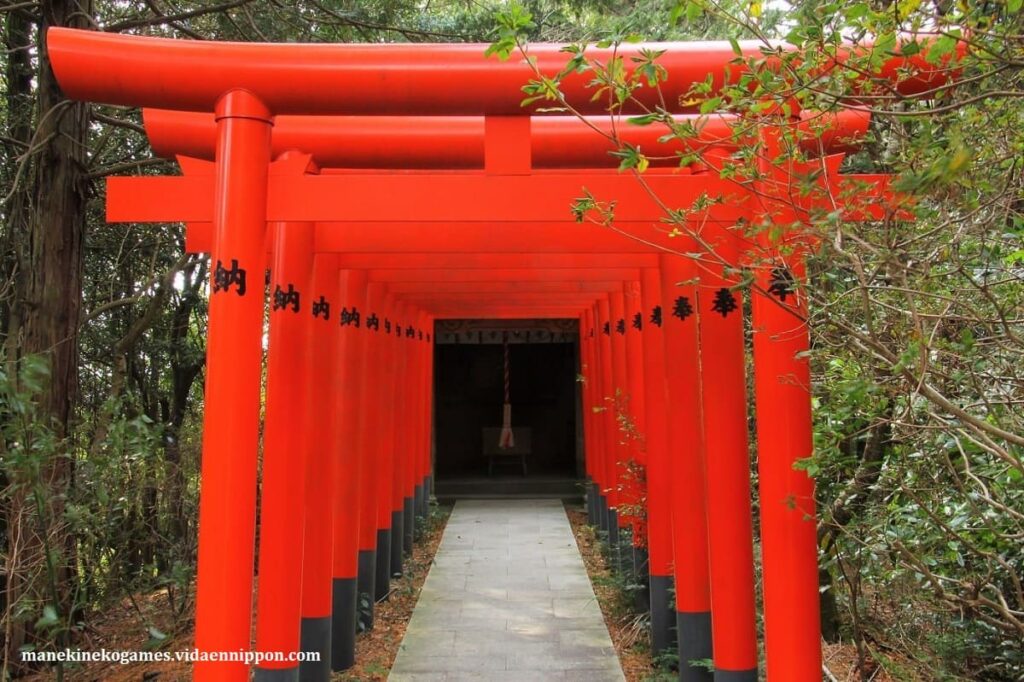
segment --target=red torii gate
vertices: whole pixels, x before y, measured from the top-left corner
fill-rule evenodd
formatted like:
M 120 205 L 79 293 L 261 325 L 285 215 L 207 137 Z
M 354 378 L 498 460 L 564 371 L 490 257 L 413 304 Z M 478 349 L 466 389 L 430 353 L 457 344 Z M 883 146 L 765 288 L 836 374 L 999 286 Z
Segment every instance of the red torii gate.
M 663 255 L 651 264 L 652 247 L 692 251 L 658 230 L 662 209 L 634 179 L 589 168 L 583 173 L 533 170 L 531 151 L 569 133 L 522 116 L 519 87 L 533 72 L 524 62 L 484 62 L 481 46 L 324 46 L 193 43 L 50 29 L 47 46 L 60 83 L 70 97 L 110 103 L 212 112 L 216 125 L 214 164 L 182 159 L 185 178 L 110 178 L 107 217 L 112 221 L 187 221 L 190 248 L 210 251 L 216 266 L 212 276 L 199 551 L 196 644 L 203 652 L 249 649 L 262 297 L 244 295 L 261 284 L 270 233 L 273 293 L 265 445 L 271 452 L 288 449 L 288 420 L 316 419 L 329 430 L 328 448 L 339 447 L 341 431 L 359 411 L 358 447 L 321 458 L 322 470 L 308 464 L 306 481 L 285 466 L 265 473 L 263 542 L 260 567 L 280 580 L 260 594 L 259 611 L 272 610 L 276 593 L 302 581 L 303 648 L 321 651 L 330 620 L 331 573 L 352 588 L 356 570 L 330 549 L 357 544 L 360 561 L 372 549 L 396 566 L 384 548 L 403 548 L 388 531 L 401 526 L 429 483 L 429 324 L 434 316 L 580 316 L 582 362 L 597 369 L 585 390 L 590 405 L 620 389 L 643 393 L 642 418 L 650 432 L 651 494 L 674 507 L 649 533 L 663 549 L 672 533 L 683 679 L 703 677 L 691 661 L 710 657 L 713 627 L 717 679 L 756 679 L 751 529 L 745 429 L 742 328 L 729 272 L 716 265 L 694 285 L 695 263 Z M 753 294 L 768 674 L 774 680 L 812 680 L 820 676 L 816 551 L 812 481 L 791 464 L 811 453 L 806 329 L 795 316 L 807 303 L 795 286 L 802 276 L 799 256 L 757 272 L 759 291 Z M 271 142 L 274 114 L 486 115 L 469 126 L 473 142 L 444 168 L 480 167 L 480 172 L 369 172 L 315 167 L 310 157 L 288 151 L 313 153 L 318 138 L 304 138 L 306 121 L 297 121 L 295 142 Z M 791 194 L 786 185 L 798 168 L 771 164 L 780 154 L 777 131 L 765 128 L 756 136 L 769 155 L 749 189 L 706 172 L 648 172 L 647 184 L 674 207 L 693 206 L 704 194 L 735 199 L 705 208 L 688 223 L 729 262 L 747 248 L 727 226 L 757 216 L 788 225 L 821 200 Z M 554 278 L 545 292 L 463 291 L 448 278 L 404 288 L 396 275 L 377 280 L 391 258 L 408 253 L 410 268 L 438 268 L 444 254 L 516 252 L 507 267 L 528 264 L 533 252 L 648 255 L 640 272 L 616 273 L 617 257 L 594 269 L 598 292 Z M 614 417 L 587 415 L 588 473 L 602 487 L 591 512 L 613 533 L 622 459 Z M 673 44 L 662 60 L 671 77 L 662 92 L 672 102 L 709 73 L 718 86 L 743 70 L 723 68 L 735 56 L 727 43 Z M 646 241 L 604 231 L 568 234 L 569 206 L 584 185 L 601 200 L 615 200 L 616 227 Z M 818 181 L 829 197 L 856 188 L 865 204 L 846 210 L 850 218 L 879 214 L 865 199 L 885 196 L 885 176 L 839 176 L 839 156 L 830 156 Z M 359 533 L 339 534 L 345 524 L 325 523 L 321 506 L 306 507 L 302 571 L 295 572 L 295 528 L 287 513 L 297 499 L 327 504 L 331 521 L 352 512 L 335 502 L 347 494 L 360 498 Z M 942 83 L 942 75 L 915 58 L 893 58 L 880 71 L 904 92 L 921 92 Z M 355 331 L 359 311 L 384 311 L 417 345 L 370 344 Z M 665 347 L 650 333 L 642 348 L 617 323 L 660 307 Z M 196 679 L 245 679 L 246 665 L 203 663 L 195 666 Z M 288 375 L 336 389 L 330 399 L 304 405 Z M 387 428 L 387 399 L 402 400 L 413 409 L 410 429 Z M 584 78 L 571 76 L 563 89 L 580 111 L 594 112 Z M 554 73 L 565 60 L 555 45 L 531 49 L 542 72 Z M 306 290 L 313 292 L 312 318 L 281 318 Z M 292 612 L 282 609 L 274 642 L 293 638 Z M 394 372 L 407 368 L 416 392 L 395 391 Z M 329 302 L 343 323 L 333 329 L 316 321 Z M 310 366 L 309 342 L 328 355 L 325 369 Z M 209 149 L 204 132 L 182 134 L 188 144 Z M 296 446 L 308 457 L 311 425 L 305 425 Z M 652 575 L 662 576 L 666 559 L 652 552 Z M 380 121 L 366 120 L 369 139 L 379 134 Z M 600 145 L 578 155 L 586 169 Z M 341 462 L 360 476 L 335 476 Z M 744 55 L 759 55 L 759 44 L 743 44 Z M 367 254 L 362 268 L 352 267 L 352 254 Z M 369 397 L 360 408 L 353 399 L 359 389 Z M 274 574 L 274 558 L 293 570 Z M 667 443 L 654 459 L 651 442 Z M 261 668 L 266 677 L 287 666 Z M 377 486 L 377 497 L 358 494 Z
M 727 538 L 731 538 L 734 549 L 726 552 L 728 558 L 724 561 L 741 566 L 746 565 L 750 567 L 745 574 L 741 574 L 718 590 L 719 594 L 732 595 L 743 593 L 735 583 L 752 585 L 752 559 L 747 561 L 751 553 L 749 507 L 746 501 L 748 485 L 739 486 L 734 484 L 744 481 L 746 476 L 745 453 L 746 448 L 744 439 L 735 450 L 733 460 L 741 465 L 733 468 L 732 478 L 716 474 L 709 475 L 708 480 L 733 482 L 719 487 L 724 491 L 740 491 L 740 500 L 733 500 L 732 507 L 740 509 L 728 516 L 722 512 L 714 516 L 734 532 L 717 534 L 718 541 L 711 544 L 722 544 Z M 716 622 L 720 624 L 723 634 L 719 636 L 723 643 L 719 645 L 717 656 L 720 670 L 756 668 L 756 650 L 753 640 L 753 593 L 751 587 L 748 591 L 746 603 L 728 609 L 725 598 L 719 597 L 718 617 Z M 689 604 L 684 600 L 676 600 L 684 605 L 679 618 L 682 630 L 688 633 L 682 642 L 685 660 L 701 660 L 710 657 L 709 634 L 707 587 L 703 589 L 704 597 L 694 596 Z M 731 626 L 726 615 L 730 610 L 739 613 L 739 618 L 745 621 L 749 634 L 735 648 L 741 649 L 746 660 L 736 663 L 742 656 L 730 656 L 728 643 L 736 640 L 736 633 L 739 629 Z M 622 363 L 625 354 L 622 346 L 608 352 L 619 360 L 604 367 L 615 376 L 609 387 L 625 387 L 626 365 Z M 612 532 L 612 541 L 617 542 L 616 534 L 619 524 L 627 520 L 616 518 L 616 508 L 628 500 L 620 499 L 621 494 L 615 490 L 610 508 L 601 517 L 604 526 Z M 616 453 L 605 458 L 606 464 L 604 470 L 597 478 L 607 481 L 615 488 L 622 484 L 617 462 L 625 459 L 625 455 Z M 682 472 L 677 478 L 693 481 L 697 485 L 696 492 L 700 493 L 700 487 L 705 477 L 699 459 L 692 459 L 697 468 Z M 482 302 L 492 305 L 500 299 L 487 296 L 479 287 L 474 291 L 468 292 L 461 300 L 470 300 L 478 305 Z M 733 383 L 731 389 L 716 393 L 723 396 L 725 407 L 739 404 L 733 398 L 737 389 L 743 391 L 743 379 L 741 371 L 738 383 Z M 621 319 L 623 300 L 620 293 L 618 297 L 612 296 L 609 300 L 611 307 L 608 319 Z M 678 544 L 692 545 L 698 548 L 707 543 L 704 534 L 693 537 L 682 537 L 677 540 Z M 700 495 L 688 490 L 682 497 L 698 500 L 692 512 L 701 518 L 705 514 Z M 741 433 L 745 418 L 742 413 L 727 432 Z M 695 577 L 687 576 L 682 584 L 706 584 L 706 578 L 699 575 Z M 606 436 L 611 443 L 617 441 L 615 420 L 609 420 L 610 432 Z M 747 531 L 735 532 L 734 521 L 743 519 L 745 513 Z M 530 296 L 521 288 L 516 295 L 517 299 L 526 302 Z M 588 297 L 582 296 L 570 304 L 573 308 L 586 303 Z M 429 304 L 436 296 L 414 301 L 421 305 Z M 462 316 L 474 315 L 462 307 L 458 314 Z M 549 308 L 541 312 L 547 316 L 557 313 Z M 494 315 L 493 308 L 489 313 L 477 312 L 476 316 Z M 451 308 L 446 308 L 444 314 L 455 315 Z M 683 529 L 693 524 L 680 523 L 678 528 Z M 695 374 L 693 367 L 688 367 L 689 377 Z M 736 357 L 742 357 L 742 345 L 740 345 Z M 705 563 L 699 558 L 693 563 L 699 566 Z M 834 169 L 839 164 L 832 158 L 831 165 Z M 711 575 L 725 574 L 728 570 L 721 570 Z M 561 298 L 563 305 L 569 297 L 564 294 Z M 311 142 L 306 148 L 317 148 L 316 144 Z M 386 580 L 386 576 L 378 575 L 378 581 Z M 739 367 L 738 362 L 731 362 L 730 366 Z M 877 182 L 879 178 L 871 177 L 866 179 Z M 534 300 L 548 300 L 548 295 Z M 695 617 L 689 618 L 690 612 L 697 613 Z M 738 552 L 742 553 L 738 560 L 734 555 Z M 701 593 L 700 587 L 695 587 L 696 593 Z M 191 162 L 186 166 L 192 168 L 195 163 Z M 696 430 L 700 431 L 701 425 L 696 424 Z M 744 545 L 747 557 L 742 555 Z M 684 570 L 681 564 L 676 570 Z M 139 195 L 133 194 L 137 202 Z M 606 394 L 615 392 L 607 389 Z M 194 227 L 193 232 L 202 229 Z

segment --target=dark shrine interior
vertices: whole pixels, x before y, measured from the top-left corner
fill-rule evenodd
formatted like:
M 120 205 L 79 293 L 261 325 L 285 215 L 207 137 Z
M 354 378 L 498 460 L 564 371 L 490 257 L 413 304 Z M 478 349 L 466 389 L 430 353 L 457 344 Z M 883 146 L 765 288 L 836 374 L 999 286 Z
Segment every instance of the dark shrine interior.
M 578 427 L 577 345 L 574 330 L 562 333 L 543 323 L 531 328 L 524 322 L 513 329 L 459 330 L 447 333 L 439 324 L 435 354 L 435 461 L 434 470 L 437 483 L 455 479 L 475 479 L 486 487 L 487 480 L 530 479 L 576 479 L 582 476 L 578 463 L 577 441 Z M 497 448 L 497 435 L 502 424 L 504 396 L 504 341 L 508 337 L 511 417 L 517 447 L 511 451 L 522 456 L 510 457 Z

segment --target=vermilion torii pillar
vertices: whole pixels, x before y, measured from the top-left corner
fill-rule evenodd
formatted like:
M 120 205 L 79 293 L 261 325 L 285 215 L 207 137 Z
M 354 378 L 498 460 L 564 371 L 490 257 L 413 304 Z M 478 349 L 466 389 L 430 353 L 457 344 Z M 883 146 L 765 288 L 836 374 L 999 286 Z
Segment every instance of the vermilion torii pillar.
M 665 364 L 671 425 L 667 434 L 671 462 L 673 547 L 680 677 L 683 682 L 702 682 L 712 678 L 704 662 L 712 658 L 711 635 L 711 608 L 709 580 L 706 494 L 705 490 L 704 441 L 702 428 L 699 378 L 697 325 L 694 313 L 696 302 L 694 282 L 696 270 L 688 259 L 672 254 L 661 256 L 662 311 Z
M 354 665 L 358 606 L 357 582 L 358 572 L 359 519 L 362 497 L 361 481 L 363 457 L 357 432 L 365 410 L 361 404 L 362 380 L 360 369 L 364 359 L 367 340 L 366 330 L 351 325 L 341 326 L 341 311 L 366 310 L 366 271 L 342 269 L 336 274 L 339 279 L 339 296 L 336 302 L 341 330 L 338 351 L 337 371 L 333 376 L 336 399 L 333 418 L 338 423 L 333 484 L 333 527 L 331 660 L 331 669 L 335 671 L 345 670 Z
M 805 471 L 795 469 L 796 462 L 813 454 L 806 292 L 800 290 L 806 279 L 803 259 L 805 246 L 798 237 L 799 220 L 791 200 L 786 167 L 776 167 L 771 161 L 782 152 L 779 135 L 763 130 L 758 187 L 762 198 L 755 202 L 755 219 L 783 227 L 783 239 L 771 240 L 765 231 L 761 238 L 762 255 L 773 259 L 773 268 L 759 268 L 752 303 L 762 555 L 767 674 L 773 679 L 808 679 L 821 673 L 821 647 L 807 648 L 811 638 L 820 641 L 820 610 L 817 586 L 817 530 L 813 481 Z M 782 246 L 794 246 L 788 256 Z
M 362 417 L 358 435 L 358 441 L 361 454 L 359 543 L 357 588 L 358 594 L 359 622 L 363 629 L 372 629 L 374 625 L 374 604 L 376 599 L 379 489 L 378 481 L 381 475 L 380 458 L 378 448 L 382 402 L 380 394 L 381 387 L 378 369 L 382 361 L 383 308 L 384 290 L 380 284 L 367 286 L 366 307 L 373 322 L 367 325 L 366 351 L 360 371 L 360 384 L 362 388 Z
M 671 514 L 671 473 L 668 445 L 668 393 L 666 379 L 664 338 L 662 333 L 663 317 L 660 272 L 656 267 L 642 268 L 641 301 L 646 422 L 645 441 L 647 460 L 647 519 L 650 584 L 651 646 L 656 655 L 670 650 L 675 644 L 675 616 L 670 609 L 673 580 L 672 574 L 673 560 Z
M 375 429 L 370 432 L 370 446 L 375 453 L 376 483 L 376 567 L 374 583 L 374 601 L 381 601 L 388 597 L 390 590 L 391 566 L 391 540 L 392 482 L 394 459 L 392 434 L 390 430 L 393 413 L 389 410 L 393 394 L 395 378 L 393 336 L 396 325 L 393 309 L 393 300 L 381 284 L 370 284 L 370 290 L 381 312 L 381 328 L 377 340 L 376 362 L 366 381 L 374 386 Z
M 417 407 L 418 433 L 415 457 L 415 478 L 417 485 L 417 496 L 416 515 L 425 522 L 429 519 L 431 490 L 430 478 L 432 465 L 433 383 L 432 379 L 433 349 L 431 342 L 434 331 L 434 320 L 425 311 L 420 314 L 420 326 L 425 344 L 421 343 L 418 351 L 420 372 L 417 388 L 417 399 L 412 402 Z
M 750 484 L 750 457 L 747 440 L 746 390 L 742 292 L 732 263 L 737 263 L 739 235 L 732 231 L 721 230 L 716 234 L 705 234 L 716 256 L 698 264 L 693 307 L 698 328 L 700 397 L 704 453 L 712 626 L 715 678 L 737 682 L 757 680 L 757 652 L 755 626 L 753 540 Z
M 609 314 L 612 361 L 612 390 L 607 397 L 610 398 L 611 421 L 614 428 L 616 451 L 614 476 L 616 492 L 617 517 L 620 528 L 632 527 L 631 509 L 629 504 L 630 496 L 626 489 L 629 485 L 627 481 L 626 470 L 632 454 L 627 432 L 623 428 L 622 420 L 629 418 L 628 409 L 629 382 L 628 378 L 625 335 L 625 307 L 624 296 L 621 286 L 609 295 Z M 622 562 L 625 553 L 632 554 L 632 544 L 631 539 L 629 545 L 619 547 L 618 559 Z
M 319 653 L 319 661 L 303 661 L 300 667 L 302 680 L 327 680 L 330 675 L 333 544 L 334 498 L 334 476 L 340 440 L 340 424 L 335 413 L 337 402 L 336 393 L 340 388 L 335 380 L 339 373 L 341 333 L 337 318 L 320 315 L 312 323 L 312 339 L 318 350 L 314 364 L 310 427 L 311 446 L 307 463 L 305 533 L 303 560 L 302 591 L 301 650 Z M 316 254 L 313 262 L 311 294 L 314 300 L 339 302 L 345 298 L 339 284 L 337 258 L 334 254 Z
M 412 557 L 414 539 L 414 496 L 415 492 L 414 469 L 414 457 L 416 429 L 415 418 L 415 408 L 412 402 L 415 391 L 416 378 L 418 374 L 417 361 L 411 341 L 415 341 L 417 327 L 418 311 L 411 307 L 408 313 L 409 322 L 404 337 L 407 342 L 403 350 L 405 367 L 398 388 L 398 428 L 401 435 L 401 443 L 400 454 L 402 458 L 401 485 L 403 529 L 403 539 L 402 544 L 403 556 Z
M 603 428 L 604 444 L 602 480 L 605 505 L 604 529 L 607 531 L 609 544 L 617 553 L 619 541 L 619 524 L 617 507 L 619 502 L 618 479 L 619 446 L 620 440 L 613 401 L 615 392 L 614 381 L 614 368 L 612 354 L 610 302 L 608 295 L 598 299 L 596 316 L 597 328 L 597 350 L 599 361 L 597 371 L 599 390 L 600 420 Z
M 583 323 L 580 330 L 581 347 L 585 347 L 587 354 L 583 368 L 584 410 L 584 425 L 589 418 L 589 434 L 586 441 L 585 454 L 591 485 L 588 495 L 588 503 L 593 498 L 591 513 L 593 514 L 592 525 L 606 532 L 608 514 L 606 492 L 606 478 L 605 459 L 607 455 L 606 442 L 606 431 L 604 427 L 603 412 L 604 407 L 598 335 L 601 331 L 597 321 L 597 304 L 584 308 Z
M 390 554 L 391 562 L 391 577 L 403 575 L 404 533 L 404 490 L 403 469 L 406 455 L 402 419 L 403 413 L 398 406 L 402 404 L 401 386 L 407 367 L 407 356 L 401 342 L 404 337 L 410 315 L 409 305 L 398 300 L 395 306 L 396 343 L 393 349 L 394 378 L 392 382 L 388 413 L 388 431 L 390 440 L 392 463 L 392 476 L 390 480 L 391 544 Z
M 403 554 L 411 558 L 414 546 L 415 524 L 414 502 L 416 483 L 414 479 L 417 426 L 413 401 L 419 398 L 416 392 L 416 381 L 419 372 L 417 364 L 418 358 L 413 344 L 418 328 L 416 324 L 419 318 L 418 309 L 411 309 L 410 314 L 410 324 L 408 328 L 406 354 L 406 368 L 399 389 L 399 396 L 401 408 L 399 416 L 403 437 L 402 455 L 403 459 L 402 481 L 403 503 Z
M 598 484 L 595 477 L 596 463 L 596 438 L 594 430 L 593 402 L 592 393 L 593 380 L 592 371 L 593 363 L 591 349 L 593 337 L 589 311 L 586 307 L 578 317 L 579 335 L 580 372 L 577 380 L 580 385 L 582 411 L 581 418 L 584 435 L 584 463 L 586 482 L 585 500 L 589 525 L 598 526 L 597 498 Z
M 597 313 L 597 303 L 584 309 L 586 333 L 581 328 L 581 334 L 586 334 L 588 350 L 588 360 L 587 371 L 584 376 L 587 399 L 584 409 L 591 417 L 591 426 L 593 447 L 587 451 L 587 459 L 590 463 L 594 498 L 594 525 L 601 530 L 607 531 L 607 510 L 605 457 L 607 453 L 606 444 L 606 431 L 604 426 L 603 409 L 602 363 L 600 358 L 599 339 L 600 329 Z
M 709 196 L 726 199 L 707 208 L 695 223 L 730 225 L 747 216 L 751 190 L 709 173 L 671 174 L 650 170 L 643 189 L 629 177 L 589 170 L 579 173 L 531 171 L 531 123 L 521 117 L 519 86 L 534 74 L 522 60 L 481 66 L 481 46 L 288 46 L 193 43 L 53 29 L 48 33 L 49 54 L 62 87 L 72 97 L 116 104 L 214 112 L 218 130 L 214 173 L 180 178 L 112 179 L 108 186 L 109 218 L 128 221 L 186 221 L 211 226 L 205 237 L 213 258 L 199 552 L 196 645 L 203 652 L 248 650 L 251 604 L 265 231 L 267 222 L 313 222 L 316 261 L 369 249 L 427 253 L 484 251 L 498 242 L 503 249 L 626 252 L 640 252 L 670 242 L 651 228 L 664 216 L 649 190 L 682 210 Z M 779 342 L 792 322 L 765 305 L 775 300 L 755 298 L 757 400 L 762 420 L 761 404 L 784 405 L 793 421 L 792 438 L 759 423 L 764 552 L 768 669 L 778 680 L 810 680 L 819 675 L 817 630 L 809 625 L 816 610 L 813 538 L 803 514 L 812 510 L 810 481 L 793 473 L 792 461 L 810 453 L 808 394 L 779 389 L 780 377 L 804 379 L 807 371 L 792 355 L 807 344 Z M 315 177 L 269 172 L 272 114 L 483 114 L 484 173 L 364 173 L 332 168 Z M 696 319 L 691 315 L 665 316 L 666 365 L 672 421 L 675 567 L 684 676 L 692 675 L 709 630 L 704 454 L 697 386 Z M 682 101 L 692 84 L 711 76 L 712 90 L 740 78 L 745 68 L 734 61 L 732 44 L 677 45 L 660 60 L 671 76 L 661 89 L 635 93 L 647 105 Z M 303 623 L 315 649 L 324 645 L 320 625 L 329 625 L 333 505 L 308 513 L 303 572 Z M 616 226 L 647 241 L 642 245 L 616 234 L 554 235 L 584 184 L 599 201 L 615 201 Z M 903 92 L 920 92 L 942 86 L 946 75 L 917 56 L 890 59 L 879 72 Z M 563 294 L 545 304 L 545 295 L 527 295 L 502 313 L 574 315 L 594 301 L 594 294 Z M 618 503 L 618 434 L 612 409 L 601 414 L 607 445 L 603 465 L 611 509 Z M 383 531 L 389 524 L 393 498 L 389 472 L 394 449 L 384 444 L 372 508 Z M 602 394 L 610 396 L 625 375 L 614 370 L 622 355 L 602 332 L 596 345 Z M 393 394 L 393 345 L 384 343 L 373 367 L 384 379 L 373 408 L 383 412 Z M 569 103 L 587 113 L 601 108 L 590 99 L 589 76 L 573 73 L 563 83 Z M 487 294 L 430 298 L 435 315 L 479 310 Z M 687 277 L 675 278 L 671 263 L 663 263 L 663 305 L 683 297 L 697 301 Z M 196 679 L 246 679 L 244 663 L 199 663 L 194 670 Z M 780 262 L 759 280 L 778 293 L 801 276 L 799 263 Z M 557 45 L 530 48 L 542 73 L 552 75 L 565 65 Z M 840 191 L 850 186 L 831 157 L 817 183 Z M 798 212 L 823 203 L 819 197 L 783 196 Z M 642 45 L 615 48 L 629 70 Z M 875 189 L 858 197 L 885 195 L 885 177 L 863 176 Z M 598 321 L 611 323 L 606 295 L 598 296 Z M 782 509 L 782 498 L 797 500 L 800 517 Z M 741 44 L 742 54 L 760 57 L 760 44 Z M 316 499 L 318 481 L 308 480 L 307 499 Z M 337 350 L 326 335 L 319 343 L 327 354 Z M 842 48 L 835 61 L 840 65 L 849 54 Z M 368 432 L 370 442 L 390 434 Z M 787 593 L 786 581 L 801 583 Z M 611 532 L 619 528 L 612 511 Z
M 641 337 L 643 319 L 639 280 L 624 283 L 624 307 L 625 319 L 623 325 L 625 340 L 628 412 L 630 420 L 629 429 L 631 456 L 634 462 L 633 468 L 627 472 L 627 487 L 635 512 L 631 519 L 632 531 L 633 569 L 636 576 L 646 579 L 648 570 L 646 509 L 643 501 L 646 497 L 646 470 L 647 464 L 645 438 L 647 431 L 645 404 L 643 349 Z M 646 604 L 647 596 L 646 591 L 640 591 L 638 603 Z
M 247 91 L 229 91 L 217 101 L 218 153 L 216 168 L 212 282 L 210 298 L 203 441 L 202 481 L 204 493 L 200 499 L 195 643 L 199 651 L 234 651 L 250 649 L 252 598 L 259 419 L 266 218 L 264 209 L 270 156 L 270 111 Z M 249 677 L 245 662 L 223 663 L 200 661 L 194 665 L 194 677 L 200 680 L 243 680 Z
M 259 574 L 256 627 L 256 647 L 258 651 L 298 652 L 300 648 L 299 627 L 301 608 L 306 469 L 310 448 L 308 423 L 313 397 L 311 390 L 314 350 L 309 340 L 313 225 L 309 223 L 278 223 L 270 226 L 273 243 L 273 262 L 271 266 L 271 303 L 263 458 L 263 482 L 261 494 Z M 297 679 L 298 663 L 294 661 L 267 661 L 257 668 L 255 679 Z

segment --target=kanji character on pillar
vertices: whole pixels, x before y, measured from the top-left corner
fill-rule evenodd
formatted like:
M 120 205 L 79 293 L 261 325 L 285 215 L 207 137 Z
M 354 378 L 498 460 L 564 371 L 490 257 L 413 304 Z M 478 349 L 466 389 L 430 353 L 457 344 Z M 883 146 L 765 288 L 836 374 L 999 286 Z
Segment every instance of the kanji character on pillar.
M 683 321 L 693 314 L 693 308 L 687 296 L 680 296 L 675 300 L 673 308 L 673 315 Z
M 772 268 L 768 290 L 769 293 L 779 298 L 780 301 L 785 302 L 787 297 L 794 294 L 795 280 L 789 269 L 783 266 L 780 266 Z
M 280 284 L 276 285 L 273 295 L 273 303 L 272 310 L 285 309 L 291 306 L 292 312 L 298 313 L 300 309 L 300 296 L 299 292 L 295 290 L 293 284 L 289 283 L 287 290 L 282 289 Z
M 663 326 L 662 325 L 662 308 L 659 304 L 653 307 L 650 320 L 651 323 L 659 327 Z
M 715 297 L 712 310 L 719 313 L 724 317 L 728 316 L 732 312 L 737 309 L 738 305 L 732 292 L 727 288 L 723 287 L 716 291 Z
M 218 259 L 214 274 L 214 283 L 213 292 L 228 291 L 232 285 L 236 285 L 236 291 L 239 296 L 244 296 L 246 292 L 246 270 L 239 268 L 238 259 L 231 259 L 231 270 L 224 268 L 222 261 Z
M 330 320 L 330 304 L 322 294 L 318 300 L 314 301 L 312 305 L 312 314 L 314 317 L 318 317 L 322 316 L 324 320 Z
M 360 314 L 357 308 L 354 305 L 350 312 L 346 306 L 340 311 L 340 326 L 347 326 L 351 325 L 357 328 L 360 327 Z

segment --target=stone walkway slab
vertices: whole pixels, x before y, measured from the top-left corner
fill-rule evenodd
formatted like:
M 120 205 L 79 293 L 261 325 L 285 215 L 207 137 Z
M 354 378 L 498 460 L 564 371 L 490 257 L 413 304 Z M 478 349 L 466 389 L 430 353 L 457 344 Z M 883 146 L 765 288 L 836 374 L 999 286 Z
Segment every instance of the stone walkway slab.
M 389 682 L 548 681 L 625 682 L 621 669 L 562 504 L 556 500 L 462 500 L 455 505 L 390 674 Z

